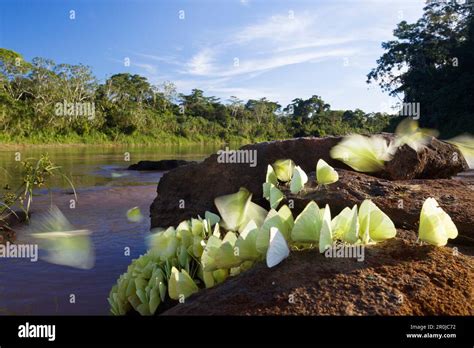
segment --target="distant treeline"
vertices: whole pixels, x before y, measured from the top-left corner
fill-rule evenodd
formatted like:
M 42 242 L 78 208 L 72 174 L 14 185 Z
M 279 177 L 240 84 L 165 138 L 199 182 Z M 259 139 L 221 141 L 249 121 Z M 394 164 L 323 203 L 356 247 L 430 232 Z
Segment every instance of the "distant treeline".
M 195 89 L 188 95 L 177 93 L 174 85 L 170 81 L 154 87 L 143 76 L 124 73 L 113 75 L 103 83 L 98 83 L 88 67 L 81 65 L 55 64 L 51 59 L 35 58 L 30 62 L 25 62 L 20 54 L 6 49 L 0 49 L 0 105 L 3 109 L 0 115 L 0 128 L 4 139 L 41 139 L 48 141 L 81 137 L 88 139 L 119 141 L 127 137 L 141 139 L 148 137 L 162 142 L 186 139 L 192 141 L 215 140 L 234 141 L 248 141 L 287 138 L 296 136 L 338 134 L 353 132 L 378 132 L 385 128 L 389 122 L 390 116 L 383 114 L 367 114 L 360 110 L 350 111 L 331 110 L 329 105 L 316 95 L 307 100 L 297 99 L 284 108 L 276 102 L 264 98 L 245 102 L 233 96 L 223 103 L 217 97 L 205 96 L 203 90 Z
M 347 134 L 352 132 L 371 133 L 394 129 L 400 119 L 384 113 L 366 113 L 361 110 L 334 110 L 317 94 L 308 99 L 295 99 L 285 107 L 265 98 L 245 101 L 232 97 L 224 102 L 215 97 L 205 96 L 203 90 L 195 89 L 188 95 L 177 93 L 175 85 L 169 81 L 155 87 L 143 76 L 125 73 L 115 74 L 100 84 L 86 65 L 57 64 L 46 58 L 35 58 L 30 62 L 25 61 L 20 54 L 0 47 L 0 141 L 43 142 L 154 142 L 163 143 L 179 141 L 250 141 L 276 139 L 313 135 L 318 136 Z M 401 22 L 393 33 L 398 40 L 382 43 L 386 53 L 377 61 L 378 65 L 368 76 L 368 82 L 378 82 L 382 88 L 394 95 L 402 95 L 405 104 L 421 106 L 421 126 L 437 128 L 444 137 L 474 131 L 474 23 L 470 9 L 455 2 L 446 4 L 440 2 L 428 5 L 422 18 L 415 24 Z

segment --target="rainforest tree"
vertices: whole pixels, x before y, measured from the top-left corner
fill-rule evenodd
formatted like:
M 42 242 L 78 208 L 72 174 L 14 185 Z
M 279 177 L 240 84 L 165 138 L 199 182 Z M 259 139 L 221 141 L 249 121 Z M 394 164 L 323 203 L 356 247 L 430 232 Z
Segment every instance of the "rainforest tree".
M 472 113 L 474 109 L 474 21 L 472 9 L 474 4 L 463 5 L 455 1 L 449 2 L 436 1 L 425 7 L 424 15 L 416 23 L 410 24 L 405 21 L 400 22 L 394 32 L 395 39 L 381 44 L 386 51 L 377 62 L 379 64 L 368 75 L 368 82 L 377 82 L 386 91 L 395 96 L 399 96 L 406 103 L 420 103 L 421 113 L 420 122 L 421 126 L 435 128 L 441 131 L 442 136 L 448 137 L 465 132 L 474 132 L 474 120 Z
M 298 98 L 284 108 L 277 102 L 263 98 L 244 101 L 234 97 L 224 102 L 216 97 L 207 95 L 203 90 L 194 89 L 188 94 L 178 94 L 175 84 L 168 81 L 158 85 L 151 84 L 146 77 L 137 74 L 119 73 L 111 76 L 100 84 L 89 67 L 82 65 L 58 64 L 49 59 L 37 57 L 28 62 L 18 53 L 7 49 L 0 49 L 0 127 L 3 139 L 22 140 L 42 136 L 43 141 L 72 137 L 75 141 L 89 136 L 110 141 L 119 141 L 125 137 L 132 139 L 145 136 L 157 142 L 184 139 L 195 141 L 213 140 L 222 141 L 247 141 L 268 140 L 311 135 L 318 136 L 344 134 L 352 132 L 378 132 L 389 124 L 389 116 L 381 114 L 367 114 L 360 110 L 355 111 L 333 110 L 321 97 L 314 95 L 307 100 Z M 94 114 L 80 113 L 86 108 Z

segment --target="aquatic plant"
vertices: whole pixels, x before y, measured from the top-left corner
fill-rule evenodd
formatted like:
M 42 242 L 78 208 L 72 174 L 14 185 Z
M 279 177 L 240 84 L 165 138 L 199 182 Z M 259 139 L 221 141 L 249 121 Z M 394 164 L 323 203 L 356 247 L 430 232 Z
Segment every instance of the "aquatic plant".
M 76 192 L 72 181 L 61 171 L 61 167 L 54 164 L 45 153 L 37 160 L 30 158 L 21 162 L 22 170 L 22 175 L 23 183 L 12 192 L 7 192 L 2 196 L 0 204 L 0 219 L 4 218 L 5 212 L 8 211 L 8 214 L 12 213 L 12 208 L 17 202 L 25 214 L 27 220 L 29 217 L 29 213 L 33 197 L 34 190 L 46 186 L 49 180 L 54 177 L 60 177 L 66 181 L 72 189 L 76 200 L 77 200 Z M 10 189 L 9 185 L 5 185 L 7 191 L 11 190 Z

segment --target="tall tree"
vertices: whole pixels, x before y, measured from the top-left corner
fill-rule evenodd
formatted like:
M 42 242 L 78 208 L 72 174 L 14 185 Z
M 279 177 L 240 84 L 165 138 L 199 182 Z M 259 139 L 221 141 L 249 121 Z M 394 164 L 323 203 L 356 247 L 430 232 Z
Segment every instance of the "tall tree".
M 405 103 L 420 103 L 421 113 L 420 123 L 424 126 L 436 128 L 440 130 L 444 136 L 448 136 L 467 131 L 474 132 L 474 120 L 472 113 L 474 105 L 474 24 L 472 6 L 467 6 L 454 1 L 446 3 L 436 1 L 425 7 L 423 16 L 415 23 L 409 24 L 405 21 L 400 22 L 394 32 L 395 40 L 385 42 L 381 45 L 386 51 L 377 61 L 378 66 L 368 74 L 368 82 L 377 82 L 383 89 L 393 95 L 401 95 Z
M 266 122 L 270 120 L 275 116 L 275 112 L 281 108 L 281 105 L 275 102 L 266 99 L 266 98 L 262 98 L 257 100 L 251 99 L 246 103 L 245 108 L 251 112 L 257 123 L 259 125 Z

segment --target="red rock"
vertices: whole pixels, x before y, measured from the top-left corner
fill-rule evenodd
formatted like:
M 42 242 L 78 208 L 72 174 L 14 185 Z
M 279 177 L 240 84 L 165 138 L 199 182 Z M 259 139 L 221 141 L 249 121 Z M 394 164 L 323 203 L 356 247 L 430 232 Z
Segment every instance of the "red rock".
M 179 304 L 163 313 L 163 315 L 474 315 L 472 292 L 474 281 L 472 274 L 474 263 L 472 258 L 461 254 L 448 247 L 420 246 L 414 242 L 415 236 L 411 232 L 399 230 L 397 238 L 365 248 L 365 261 L 359 262 L 354 259 L 342 258 L 327 258 L 316 250 L 291 252 L 290 257 L 275 267 L 270 269 L 262 262 L 253 268 L 213 288 L 202 290 L 188 298 L 185 303 Z
M 308 173 L 314 171 L 318 160 L 322 158 L 331 165 L 338 168 L 351 170 L 343 163 L 333 159 L 329 156 L 330 149 L 340 141 L 342 137 L 328 137 L 322 138 L 309 137 L 286 140 L 260 143 L 242 147 L 243 150 L 255 150 L 257 154 L 257 164 L 254 168 L 247 164 L 218 163 L 216 154 L 210 156 L 204 162 L 188 165 L 174 169 L 163 176 L 158 186 L 158 195 L 150 209 L 152 227 L 176 225 L 183 220 L 202 214 L 207 210 L 216 211 L 213 202 L 215 197 L 235 192 L 241 187 L 245 187 L 254 194 L 253 200 L 260 204 L 266 203 L 262 198 L 262 184 L 265 180 L 267 165 L 279 159 L 289 158 L 299 165 Z M 394 158 L 378 176 L 393 179 L 432 178 L 449 177 L 464 170 L 467 166 L 465 160 L 456 148 L 451 145 L 433 138 L 430 145 L 418 154 L 406 145 L 396 153 Z M 385 134 L 386 138 L 392 138 L 390 134 Z M 459 161 L 452 160 L 456 155 Z

